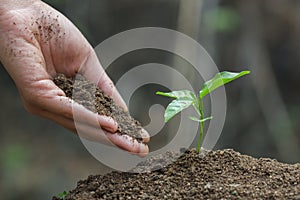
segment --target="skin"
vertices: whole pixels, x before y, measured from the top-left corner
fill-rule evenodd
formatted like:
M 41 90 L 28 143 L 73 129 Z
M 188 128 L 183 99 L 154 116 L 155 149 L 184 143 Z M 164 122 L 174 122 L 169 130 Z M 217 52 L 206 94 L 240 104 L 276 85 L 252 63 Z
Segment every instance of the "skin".
M 118 125 L 112 118 L 96 114 L 79 105 L 66 97 L 63 91 L 56 86 L 52 81 L 57 73 L 63 73 L 69 76 L 73 76 L 78 73 L 82 74 L 88 79 L 98 85 L 102 90 L 113 98 L 115 102 L 127 110 L 127 107 L 112 82 L 103 69 L 92 47 L 78 29 L 63 15 L 51 7 L 39 0 L 0 0 L 0 59 L 3 65 L 14 81 L 19 91 L 24 105 L 28 112 L 51 120 L 87 139 L 106 144 L 115 145 L 129 152 L 144 156 L 149 152 L 148 146 L 129 137 L 115 133 Z M 149 135 L 144 129 L 142 132 L 144 144 L 149 141 Z M 76 116 L 76 128 L 74 121 L 74 116 Z

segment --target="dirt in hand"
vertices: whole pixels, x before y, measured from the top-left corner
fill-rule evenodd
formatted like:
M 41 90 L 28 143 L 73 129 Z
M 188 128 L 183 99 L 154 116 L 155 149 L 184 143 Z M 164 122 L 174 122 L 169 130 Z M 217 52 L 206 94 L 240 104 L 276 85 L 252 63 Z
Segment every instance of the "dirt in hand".
M 119 199 L 220 199 L 300 199 L 300 164 L 291 165 L 280 163 L 274 160 L 268 159 L 256 159 L 231 150 L 210 151 L 206 153 L 198 154 L 193 150 L 187 151 L 173 163 L 162 169 L 147 173 L 140 173 L 136 174 L 130 173 L 114 172 L 104 175 L 89 176 L 86 180 L 79 181 L 76 188 L 67 195 L 65 200 L 78 200 Z M 53 200 L 58 200 L 59 198 L 53 196 Z M 167 153 L 166 156 L 171 156 Z
M 118 124 L 118 128 L 117 132 L 122 135 L 126 134 L 126 135 L 130 136 L 140 142 L 142 142 L 141 130 L 142 130 L 141 124 L 136 120 L 131 117 L 128 112 L 125 112 L 124 109 L 117 105 L 115 103 L 111 97 L 107 95 L 93 83 L 89 82 L 86 78 L 79 74 L 74 77 L 69 78 L 62 74 L 58 74 L 53 80 L 56 85 L 63 90 L 66 96 L 90 110 L 101 115 L 111 116 Z

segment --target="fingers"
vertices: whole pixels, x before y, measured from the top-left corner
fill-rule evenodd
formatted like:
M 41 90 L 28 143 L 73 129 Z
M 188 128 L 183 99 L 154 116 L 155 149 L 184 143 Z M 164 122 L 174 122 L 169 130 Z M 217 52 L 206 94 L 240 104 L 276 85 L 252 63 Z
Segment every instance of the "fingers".
M 142 129 L 140 134 L 143 139 L 143 143 L 141 143 L 131 137 L 124 135 L 119 135 L 116 131 L 118 126 L 116 122 L 112 118 L 104 116 L 96 115 L 98 117 L 94 118 L 88 117 L 83 114 L 86 109 L 74 102 L 73 103 L 73 111 L 74 119 L 76 122 L 76 129 L 79 136 L 89 140 L 98 142 L 103 143 L 105 140 L 105 144 L 109 144 L 108 140 L 120 148 L 127 151 L 138 155 L 139 156 L 146 156 L 149 152 L 148 146 L 144 144 L 149 142 L 150 136 L 148 132 L 144 129 Z M 88 125 L 83 122 L 89 121 Z M 99 127 L 99 123 L 104 130 Z M 93 115 L 96 113 L 89 112 Z
M 121 135 L 117 133 L 112 134 L 107 132 L 100 127 L 94 126 L 80 122 L 73 123 L 74 121 L 66 117 L 59 116 L 55 114 L 51 113 L 47 111 L 43 111 L 40 115 L 53 121 L 59 124 L 77 134 L 82 138 L 95 142 L 99 142 L 99 143 L 111 146 L 116 146 L 124 150 L 136 155 L 144 157 L 149 153 L 149 149 L 147 145 L 140 143 L 136 140 L 126 135 Z
M 149 153 L 149 150 L 148 146 L 143 143 L 141 143 L 131 137 L 130 137 L 126 135 L 121 135 L 118 133 L 111 133 L 104 130 L 99 127 L 93 127 L 80 123 L 76 123 L 76 130 L 79 136 L 88 140 L 112 146 L 116 146 L 124 150 L 136 155 L 144 157 L 145 156 Z
M 143 139 L 143 143 L 139 142 L 131 137 L 126 135 L 121 135 L 114 133 L 117 129 L 118 125 L 114 121 L 114 120 L 110 118 L 105 116 L 101 116 L 96 114 L 97 117 L 88 117 L 83 114 L 86 109 L 82 106 L 77 104 L 78 103 L 73 102 L 73 111 L 74 119 L 76 123 L 76 129 L 78 134 L 82 137 L 89 140 L 103 143 L 105 140 L 105 144 L 109 144 L 108 143 L 107 139 L 115 145 L 122 149 L 140 156 L 146 156 L 149 152 L 148 146 L 143 144 L 149 142 L 150 138 L 149 133 L 144 129 L 142 129 L 140 134 Z M 89 124 L 85 124 L 86 120 L 88 120 Z M 105 129 L 105 130 L 100 128 L 99 124 Z M 93 115 L 96 113 L 89 112 Z M 111 127 L 112 125 L 114 125 L 112 130 Z
M 99 125 L 106 130 L 112 133 L 116 132 L 117 131 L 118 125 L 113 118 L 95 113 L 92 112 L 77 103 L 73 101 L 72 101 L 71 105 L 73 114 L 72 119 L 73 117 L 76 122 L 81 122 L 94 126 L 98 127 Z
M 149 153 L 149 149 L 147 145 L 143 143 L 140 143 L 136 140 L 127 135 L 121 135 L 121 136 L 117 134 L 107 134 L 107 136 L 109 139 L 111 141 L 117 146 L 125 150 L 143 157 L 147 155 Z
M 113 146 L 112 142 L 108 139 L 104 133 L 104 130 L 99 127 L 94 127 L 88 124 L 85 124 L 81 122 L 78 122 L 74 123 L 74 120 L 61 116 L 51 113 L 47 111 L 44 111 L 39 115 L 45 118 L 49 119 L 57 123 L 76 134 L 80 135 L 79 136 L 88 140 L 98 142 L 104 144 Z
M 104 131 L 116 132 L 118 125 L 111 117 L 101 116 L 88 110 L 81 105 L 66 97 L 60 95 L 64 95 L 60 89 L 49 89 L 49 85 L 43 81 L 43 89 L 48 89 L 40 92 L 44 96 L 34 97 L 37 106 L 32 111 L 36 114 L 54 121 L 68 129 L 79 134 L 79 136 L 89 140 L 102 143 L 111 145 L 113 144 L 129 152 L 131 152 L 141 156 L 146 155 L 149 151 L 147 145 L 140 143 L 134 139 L 130 137 L 125 135 L 114 134 Z M 142 136 L 146 138 L 145 141 L 149 141 L 149 134 L 144 130 L 141 132 Z M 100 128 L 103 127 L 104 129 Z
M 45 110 L 58 116 L 62 116 L 73 120 L 77 122 L 81 122 L 89 125 L 98 127 L 99 125 L 103 128 L 111 132 L 116 132 L 118 125 L 111 117 L 103 116 L 93 112 L 80 105 L 67 97 L 65 95 L 62 90 L 61 90 L 50 80 L 44 80 L 34 84 L 35 91 L 38 91 L 34 97 L 29 97 L 31 98 L 26 100 L 33 103 L 32 107 L 37 107 L 41 109 L 41 110 Z M 38 112 L 34 114 L 39 114 Z
M 57 100 L 52 102 L 47 102 L 52 105 L 53 105 L 52 107 L 48 107 L 49 111 L 50 111 L 58 115 L 61 115 L 73 120 L 76 122 L 83 123 L 87 124 L 91 126 L 99 127 L 99 126 L 113 133 L 117 131 L 118 125 L 112 118 L 107 116 L 99 115 L 90 111 L 77 103 L 65 97 L 57 97 L 59 98 L 59 102 Z M 55 102 L 60 104 L 57 104 L 54 107 Z
M 150 134 L 144 129 L 142 129 L 140 133 L 140 134 L 142 138 L 143 143 L 148 143 L 150 140 Z

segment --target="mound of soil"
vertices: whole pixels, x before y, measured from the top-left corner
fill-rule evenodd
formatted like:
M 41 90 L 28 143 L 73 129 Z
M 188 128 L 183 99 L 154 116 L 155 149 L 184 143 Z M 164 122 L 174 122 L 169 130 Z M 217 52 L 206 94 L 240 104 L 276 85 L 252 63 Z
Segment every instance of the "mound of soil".
M 129 113 L 124 111 L 120 106 L 116 105 L 112 98 L 106 94 L 94 84 L 90 82 L 84 77 L 78 73 L 75 77 L 68 78 L 63 74 L 57 74 L 53 81 L 59 88 L 63 90 L 67 97 L 71 98 L 76 102 L 82 105 L 88 109 L 101 115 L 111 116 L 118 124 L 118 128 L 117 132 L 122 135 L 125 134 L 130 136 L 137 140 L 137 141 L 142 142 L 141 130 L 142 128 L 140 123 L 129 115 Z
M 70 192 L 65 198 L 65 200 L 84 200 L 113 199 L 195 199 L 300 199 L 300 164 L 291 165 L 280 163 L 275 160 L 262 158 L 258 159 L 238 153 L 232 150 L 224 150 L 204 152 L 199 155 L 193 150 L 187 151 L 174 162 L 166 167 L 152 172 L 142 173 L 136 173 L 114 172 L 104 175 L 89 176 L 86 180 L 79 181 L 76 188 Z M 53 200 L 58 200 L 61 198 L 53 197 Z M 149 165 L 149 172 L 153 166 Z M 170 153 L 165 155 L 169 157 Z

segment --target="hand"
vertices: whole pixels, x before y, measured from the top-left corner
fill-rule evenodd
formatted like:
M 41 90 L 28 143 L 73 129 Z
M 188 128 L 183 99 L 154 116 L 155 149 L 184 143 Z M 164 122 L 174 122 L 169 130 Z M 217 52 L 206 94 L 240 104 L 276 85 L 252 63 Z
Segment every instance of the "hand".
M 138 142 L 127 136 L 121 136 L 115 133 L 117 129 L 118 125 L 112 118 L 105 116 L 101 116 L 90 111 L 72 101 L 65 96 L 64 92 L 55 85 L 52 80 L 57 73 L 62 73 L 70 77 L 80 73 L 88 79 L 98 85 L 102 90 L 113 98 L 115 102 L 127 110 L 126 105 L 117 91 L 114 85 L 101 66 L 95 53 L 92 47 L 76 27 L 65 17 L 57 11 L 41 1 L 37 0 L 0 0 L 0 59 L 6 69 L 14 81 L 22 98 L 25 107 L 29 112 L 49 119 L 76 133 L 85 133 L 80 136 L 106 144 L 112 143 L 121 148 L 130 152 L 145 156 L 149 150 L 147 145 Z M 149 134 L 143 130 L 144 141 L 149 142 Z M 74 113 L 81 113 L 76 115 L 76 128 L 74 122 Z M 102 130 L 99 125 L 106 130 Z

